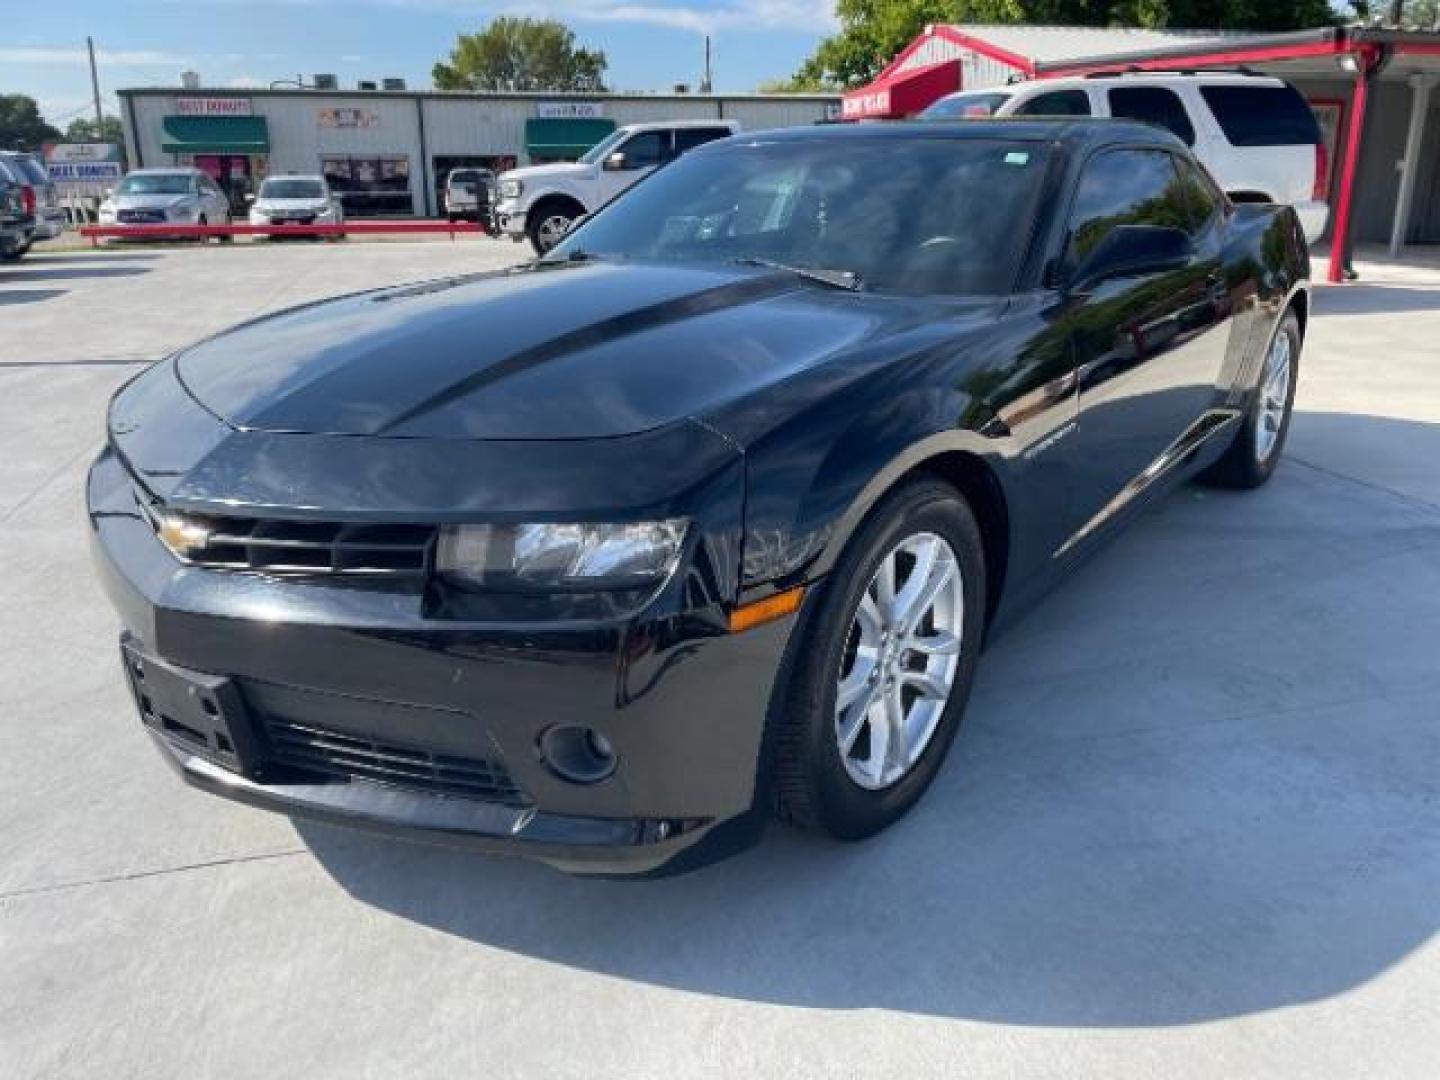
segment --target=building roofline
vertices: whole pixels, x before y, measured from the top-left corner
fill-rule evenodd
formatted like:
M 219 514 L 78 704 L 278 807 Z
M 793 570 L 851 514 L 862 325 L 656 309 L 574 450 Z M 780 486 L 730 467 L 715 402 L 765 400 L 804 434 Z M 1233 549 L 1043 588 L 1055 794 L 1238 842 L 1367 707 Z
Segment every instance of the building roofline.
M 1217 37 L 1208 41 L 1057 60 L 1036 63 L 1036 74 L 1043 76 L 1080 74 L 1098 70 L 1121 69 L 1133 65 L 1143 66 L 1164 64 L 1175 65 L 1188 61 L 1194 63 L 1257 61 L 1267 58 L 1302 58 L 1346 51 L 1347 29 L 1339 27 L 1324 27 L 1300 31 Z
M 365 90 L 341 88 L 325 89 L 285 87 L 269 88 L 154 86 L 118 88 L 115 93 L 121 97 L 167 96 L 172 97 L 202 96 L 248 98 L 256 97 L 285 98 L 363 97 L 377 99 L 471 100 L 566 101 L 626 101 L 726 102 L 739 101 L 782 102 L 840 102 L 841 93 L 714 93 L 710 94 L 638 93 L 496 92 L 492 93 L 424 90 Z

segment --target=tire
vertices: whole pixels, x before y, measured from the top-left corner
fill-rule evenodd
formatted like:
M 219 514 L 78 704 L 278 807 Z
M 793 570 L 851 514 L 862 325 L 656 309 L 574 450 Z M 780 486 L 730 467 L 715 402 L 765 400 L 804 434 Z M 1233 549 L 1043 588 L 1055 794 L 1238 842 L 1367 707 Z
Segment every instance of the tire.
M 574 212 L 566 203 L 542 202 L 532 209 L 527 218 L 526 233 L 536 254 L 543 256 L 559 242 L 573 225 L 574 221 L 581 214 Z
M 927 478 L 907 484 L 883 498 L 852 538 L 826 581 L 825 591 L 802 625 L 795 665 L 777 721 L 775 772 L 776 811 L 781 820 L 840 839 L 857 840 L 876 834 L 898 820 L 915 804 L 934 779 L 957 732 L 974 677 L 983 630 L 986 599 L 986 573 L 980 529 L 966 501 L 951 485 Z M 942 700 L 920 694 L 908 707 L 914 711 L 924 700 L 925 712 L 901 712 L 919 733 L 903 743 L 884 737 L 884 746 L 908 747 L 911 760 L 896 776 L 886 777 L 884 764 L 868 775 L 867 766 L 885 757 L 877 739 L 876 712 L 860 707 L 873 698 L 880 718 L 888 719 L 883 663 L 869 665 L 882 672 L 878 680 L 862 678 L 866 618 L 860 614 L 862 599 L 870 611 L 879 566 L 908 544 L 925 545 L 936 539 L 945 542 L 959 576 L 959 585 L 942 589 L 949 600 L 938 601 L 913 628 L 931 646 L 940 641 L 941 607 L 947 604 L 949 623 L 958 630 L 958 655 L 954 655 L 947 696 Z M 837 714 L 842 679 L 851 687 L 866 684 L 852 706 Z M 920 559 L 901 566 L 895 572 L 900 597 Z M 950 661 L 938 653 L 925 660 L 905 652 L 913 662 L 944 666 Z M 862 715 L 848 751 L 842 751 L 843 731 L 854 731 Z M 903 674 L 896 679 L 903 700 L 907 678 Z M 887 670 L 915 674 L 904 664 Z
M 219 237 L 219 241 L 223 244 L 229 243 L 233 243 L 235 237 L 231 234 L 227 234 Z M 223 223 L 224 225 L 228 226 L 233 224 L 233 217 L 227 215 Z
M 1221 458 L 1197 477 L 1201 482 L 1216 487 L 1241 490 L 1259 488 L 1271 478 L 1282 456 L 1292 417 L 1302 339 L 1298 318 L 1293 310 L 1287 310 L 1267 348 L 1239 430 Z M 1277 381 L 1283 374 L 1284 386 L 1276 392 Z M 1270 435 L 1263 433 L 1268 426 Z

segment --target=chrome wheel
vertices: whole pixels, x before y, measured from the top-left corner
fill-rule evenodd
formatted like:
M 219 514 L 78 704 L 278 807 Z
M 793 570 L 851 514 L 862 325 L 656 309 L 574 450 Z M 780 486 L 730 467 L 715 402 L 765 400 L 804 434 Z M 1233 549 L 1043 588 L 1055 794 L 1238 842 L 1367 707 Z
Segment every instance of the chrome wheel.
M 1254 446 L 1258 463 L 1265 465 L 1275 451 L 1288 409 L 1291 378 L 1292 344 L 1290 335 L 1283 327 L 1277 334 L 1266 359 L 1260 382 L 1259 394 L 1254 417 L 1255 429 Z
M 536 230 L 537 240 L 543 251 L 548 251 L 561 241 L 574 223 L 570 217 L 560 214 L 552 214 L 542 219 Z
M 904 777 L 924 753 L 942 717 L 959 669 L 964 621 L 963 577 L 955 554 L 947 540 L 930 532 L 907 537 L 882 558 L 852 617 L 836 692 L 834 731 L 840 757 L 851 780 L 868 791 L 888 788 Z

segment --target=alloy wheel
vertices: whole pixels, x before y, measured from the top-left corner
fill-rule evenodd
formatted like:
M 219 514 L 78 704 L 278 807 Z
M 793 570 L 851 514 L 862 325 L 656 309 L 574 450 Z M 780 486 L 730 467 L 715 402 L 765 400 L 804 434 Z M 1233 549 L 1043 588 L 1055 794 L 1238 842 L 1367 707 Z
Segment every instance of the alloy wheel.
M 564 215 L 552 214 L 542 219 L 537 229 L 537 238 L 543 250 L 548 251 L 561 241 L 568 232 L 572 224 L 572 219 Z
M 960 563 L 947 540 L 929 532 L 910 535 L 894 546 L 879 563 L 853 614 L 836 691 L 834 734 L 841 759 L 851 780 L 868 791 L 889 788 L 910 772 L 932 739 L 950 697 L 959 668 L 964 622 L 964 589 Z
M 1288 408 L 1291 377 L 1292 344 L 1290 335 L 1283 327 L 1276 336 L 1267 356 L 1260 383 L 1259 398 L 1254 416 L 1255 430 L 1254 444 L 1257 462 L 1262 465 L 1266 464 L 1274 453 L 1285 421 Z

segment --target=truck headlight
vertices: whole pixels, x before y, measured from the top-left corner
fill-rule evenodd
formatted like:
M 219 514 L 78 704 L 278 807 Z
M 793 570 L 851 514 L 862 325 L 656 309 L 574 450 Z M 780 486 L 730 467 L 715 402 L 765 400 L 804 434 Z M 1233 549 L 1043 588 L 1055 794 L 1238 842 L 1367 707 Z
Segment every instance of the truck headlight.
M 523 182 L 517 179 L 510 180 L 502 180 L 500 184 L 500 194 L 502 198 L 510 199 L 519 198 L 523 191 Z
M 574 524 L 458 525 L 441 530 L 435 565 L 439 574 L 458 583 L 501 591 L 608 591 L 658 587 L 675 571 L 687 526 L 683 519 L 627 524 Z

